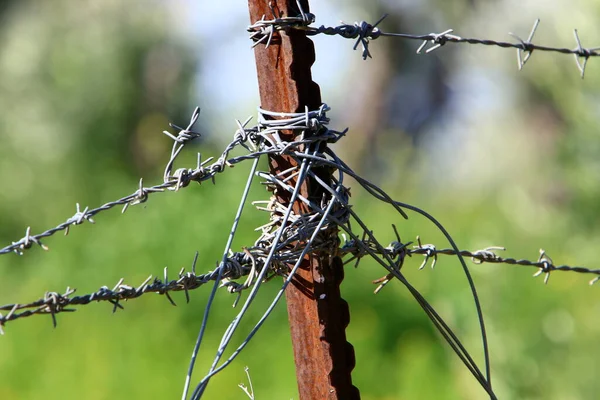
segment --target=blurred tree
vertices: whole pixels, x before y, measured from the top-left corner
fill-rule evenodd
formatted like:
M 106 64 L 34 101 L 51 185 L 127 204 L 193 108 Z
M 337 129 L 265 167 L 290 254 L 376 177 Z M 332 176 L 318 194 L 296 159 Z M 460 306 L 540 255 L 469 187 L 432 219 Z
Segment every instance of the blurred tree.
M 1 190 L 0 197 L 8 214 L 0 230 L 0 238 L 8 239 L 7 232 L 28 223 L 24 219 L 55 220 L 52 209 L 41 207 L 40 201 L 27 195 L 34 187 L 44 192 L 48 201 L 72 203 L 75 197 L 84 202 L 98 199 L 94 189 L 100 182 L 157 173 L 157 166 L 164 162 L 164 148 L 169 142 L 158 133 L 166 127 L 168 120 L 186 120 L 197 62 L 186 43 L 168 31 L 169 13 L 166 4 L 146 1 L 108 2 L 80 1 L 75 8 L 72 2 L 62 0 L 46 2 L 32 0 L 15 2 L 3 8 L 4 23 L 0 29 L 0 73 L 3 78 L 0 102 L 3 112 L 0 134 L 3 143 L 0 147 L 0 180 L 13 190 Z

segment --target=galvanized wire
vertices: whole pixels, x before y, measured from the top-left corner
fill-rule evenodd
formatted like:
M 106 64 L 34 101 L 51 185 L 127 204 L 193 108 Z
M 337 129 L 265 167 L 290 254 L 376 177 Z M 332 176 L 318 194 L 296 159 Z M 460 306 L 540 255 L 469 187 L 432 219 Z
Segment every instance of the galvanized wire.
M 46 292 L 42 298 L 26 304 L 11 304 L 0 306 L 0 310 L 8 312 L 7 316 L 0 314 L 0 333 L 7 322 L 34 315 L 51 315 L 55 328 L 57 323 L 56 315 L 65 312 L 71 312 L 76 311 L 75 306 L 82 306 L 97 302 L 110 302 L 113 306 L 113 312 L 123 308 L 121 301 L 126 300 L 132 300 L 149 293 L 157 293 L 165 296 L 172 305 L 177 305 L 169 293 L 181 291 L 185 292 L 186 299 L 189 303 L 189 291 L 194 290 L 211 281 L 216 281 L 229 289 L 230 292 L 237 292 L 239 284 L 232 280 L 248 275 L 252 269 L 253 256 L 244 252 L 231 254 L 221 268 L 202 274 L 196 274 L 197 253 L 190 271 L 186 272 L 184 268 L 179 271 L 177 279 L 170 280 L 168 276 L 168 268 L 164 268 L 163 279 L 151 275 L 139 285 L 133 286 L 124 283 L 124 278 L 120 279 L 112 289 L 107 286 L 103 286 L 95 292 L 79 296 L 74 296 L 76 289 L 68 287 L 64 293 L 52 292 Z M 231 280 L 223 283 L 224 279 Z
M 221 262 L 218 269 L 218 275 L 208 300 L 204 313 L 202 323 L 192 355 L 185 381 L 182 397 L 183 400 L 187 399 L 187 394 L 197 355 L 207 326 L 210 310 L 218 288 L 217 284 L 221 279 L 223 275 L 223 270 L 227 262 L 229 253 L 231 252 L 231 248 L 248 196 L 257 166 L 260 158 L 258 156 L 254 161 L 236 214 L 223 254 Z M 261 278 L 259 275 L 258 279 L 263 279 L 267 276 L 263 275 Z M 252 257 L 253 266 L 255 269 L 255 263 Z M 252 285 L 252 275 L 249 282 Z
M 264 42 L 268 45 L 271 41 L 274 32 L 279 31 L 301 30 L 310 36 L 321 35 L 338 36 L 348 39 L 356 40 L 354 47 L 362 46 L 362 56 L 364 60 L 372 57 L 369 48 L 370 41 L 383 37 L 390 37 L 409 40 L 423 41 L 417 49 L 416 54 L 429 53 L 449 43 L 492 46 L 502 48 L 511 48 L 517 50 L 517 59 L 519 71 L 527 63 L 534 51 L 554 52 L 561 54 L 573 55 L 578 69 L 583 79 L 589 58 L 600 56 L 600 47 L 583 48 L 577 28 L 573 30 L 576 47 L 572 48 L 547 46 L 537 44 L 532 42 L 534 36 L 540 24 L 540 19 L 536 19 L 526 41 L 513 33 L 508 33 L 518 41 L 510 42 L 487 39 L 461 37 L 453 33 L 454 29 L 448 29 L 439 33 L 415 34 L 388 32 L 382 30 L 377 26 L 388 16 L 385 15 L 373 24 L 363 21 L 335 26 L 313 26 L 309 24 L 315 21 L 313 14 L 308 14 L 310 18 L 304 18 L 298 17 L 284 21 L 276 19 L 259 21 L 260 23 L 249 26 L 248 30 L 255 45 Z
M 174 162 L 186 143 L 200 135 L 190 130 L 198 119 L 199 109 L 195 109 L 188 128 L 182 129 L 177 136 L 169 135 L 175 141 L 172 152 L 165 171 L 164 182 L 150 187 L 144 187 L 142 178 L 139 182 L 139 187 L 134 193 L 92 209 L 86 207 L 82 211 L 79 204 L 76 205 L 76 213 L 64 222 L 41 233 L 32 235 L 30 226 L 27 228 L 25 236 L 0 250 L 0 255 L 14 252 L 21 255 L 35 244 L 48 251 L 47 246 L 40 241 L 44 238 L 51 236 L 60 231 L 65 231 L 66 236 L 71 226 L 79 225 L 86 221 L 94 223 L 93 217 L 102 212 L 118 206 L 123 206 L 122 213 L 126 211 L 129 206 L 145 203 L 151 194 L 165 191 L 165 189 L 176 191 L 187 186 L 192 182 L 200 183 L 210 179 L 214 181 L 215 176 L 224 171 L 227 166 L 231 166 L 251 158 L 255 158 L 259 155 L 233 157 L 228 159 L 229 153 L 236 147 L 245 147 L 250 138 L 257 134 L 258 127 L 246 128 L 250 118 L 243 123 L 236 121 L 238 128 L 234 134 L 233 140 L 228 144 L 219 158 L 214 163 L 212 157 L 203 161 L 199 152 L 196 168 L 180 168 L 171 173 Z

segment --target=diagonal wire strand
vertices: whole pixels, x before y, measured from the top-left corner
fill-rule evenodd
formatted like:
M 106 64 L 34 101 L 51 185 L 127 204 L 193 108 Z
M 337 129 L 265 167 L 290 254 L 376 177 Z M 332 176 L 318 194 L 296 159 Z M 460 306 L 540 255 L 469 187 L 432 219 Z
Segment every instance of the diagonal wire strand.
M 256 296 L 262 280 L 266 274 L 269 265 L 275 253 L 276 246 L 280 239 L 284 228 L 292 212 L 293 205 L 300 192 L 300 188 L 303 183 L 306 176 L 306 170 L 310 168 L 308 161 L 303 160 L 298 178 L 291 198 L 282 221 L 281 227 L 277 232 L 268 256 L 255 284 L 242 308 L 238 314 L 234 319 L 224 335 L 212 365 L 209 371 L 209 375 L 198 384 L 191 397 L 192 400 L 196 400 L 200 398 L 209 382 L 210 376 L 214 371 L 218 362 L 231 339 L 233 333 L 241 321 L 247 310 Z
M 264 323 L 276 306 L 283 295 L 287 287 L 292 280 L 301 264 L 302 261 L 308 252 L 314 250 L 311 246 L 320 230 L 324 225 L 336 201 L 335 198 L 331 200 L 323 214 L 317 226 L 302 252 L 298 257 L 296 262 L 285 280 L 281 288 L 270 305 L 246 338 L 232 354 L 227 360 L 206 377 L 202 380 L 205 380 L 215 375 L 229 365 L 246 346 Z
M 241 199 L 227 242 L 218 271 L 218 276 L 214 284 L 205 309 L 201 326 L 192 355 L 185 381 L 183 394 L 182 395 L 182 400 L 187 399 L 187 395 L 197 355 L 207 326 L 209 314 L 213 301 L 215 297 L 219 282 L 222 275 L 223 268 L 226 263 L 227 257 L 231 248 L 235 234 L 237 230 L 241 216 L 243 212 L 254 177 L 260 158 L 256 158 L 253 163 Z

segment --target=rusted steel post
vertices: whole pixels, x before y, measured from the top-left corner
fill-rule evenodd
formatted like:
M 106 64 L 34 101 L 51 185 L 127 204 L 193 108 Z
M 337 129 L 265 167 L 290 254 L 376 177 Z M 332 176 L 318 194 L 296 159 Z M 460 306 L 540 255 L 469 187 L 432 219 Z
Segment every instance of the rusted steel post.
M 321 399 L 355 400 L 360 398 L 358 389 L 352 385 L 351 372 L 355 364 L 354 349 L 346 340 L 345 329 L 349 322 L 348 304 L 341 298 L 339 286 L 343 278 L 343 266 L 340 258 L 335 255 L 337 247 L 337 228 L 325 233 L 336 245 L 332 247 L 332 254 L 308 254 L 286 292 L 287 304 L 300 398 L 304 400 Z M 304 112 L 306 105 L 311 110 L 317 110 L 321 104 L 320 87 L 312 81 L 311 67 L 315 59 L 314 45 L 302 31 L 292 30 L 288 32 L 276 32 L 267 48 L 264 43 L 255 46 L 255 53 L 262 109 L 280 112 Z M 250 19 L 253 24 L 264 16 L 268 19 L 273 18 L 273 13 L 284 17 L 301 15 L 295 0 L 249 0 Z M 320 203 L 324 191 L 317 182 L 307 178 L 299 193 Z M 296 165 L 295 160 L 283 155 L 270 157 L 271 173 L 278 173 Z M 279 190 L 276 195 L 282 204 L 289 206 L 290 194 Z M 308 211 L 304 204 L 298 201 L 293 206 L 293 211 L 300 214 Z M 293 141 L 295 133 L 283 131 L 279 136 L 285 141 Z M 327 182 L 332 176 L 320 170 L 319 175 Z M 308 0 L 301 0 L 304 13 L 309 11 Z

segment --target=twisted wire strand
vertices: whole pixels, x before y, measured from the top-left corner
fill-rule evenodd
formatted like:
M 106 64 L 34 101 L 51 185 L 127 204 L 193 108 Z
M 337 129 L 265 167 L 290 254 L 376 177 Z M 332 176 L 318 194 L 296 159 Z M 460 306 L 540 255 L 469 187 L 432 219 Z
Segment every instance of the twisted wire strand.
M 387 13 L 373 24 L 363 21 L 348 24 L 342 23 L 337 26 L 311 26 L 315 18 L 311 13 L 310 18 L 294 17 L 282 22 L 276 19 L 260 22 L 259 26 L 252 25 L 248 29 L 251 34 L 251 39 L 255 41 L 254 46 L 265 41 L 269 44 L 275 31 L 301 30 L 310 36 L 322 35 L 337 36 L 356 41 L 352 49 L 356 50 L 359 44 L 362 48 L 362 59 L 372 58 L 369 48 L 370 41 L 383 37 L 391 37 L 401 39 L 423 41 L 416 51 L 417 54 L 432 52 L 448 43 L 491 46 L 502 48 L 511 48 L 517 50 L 518 69 L 521 70 L 530 58 L 534 51 L 552 52 L 574 56 L 574 60 L 582 78 L 584 77 L 588 61 L 592 58 L 600 56 L 600 47 L 583 48 L 577 28 L 573 30 L 576 47 L 571 48 L 540 45 L 532 42 L 534 36 L 540 24 L 540 19 L 536 19 L 528 37 L 525 41 L 513 33 L 508 33 L 518 41 L 516 42 L 498 41 L 498 40 L 463 37 L 453 34 L 454 29 L 448 29 L 439 33 L 415 34 L 388 32 L 382 30 L 377 26 L 387 17 Z
M 507 250 L 503 247 L 495 246 L 473 251 L 463 250 L 457 251 L 451 248 L 439 249 L 434 244 L 421 244 L 420 238 L 416 238 L 419 244 L 409 247 L 414 242 L 403 243 L 399 241 L 392 242 L 386 247 L 383 250 L 393 258 L 417 255 L 426 256 L 418 269 L 423 269 L 429 262 L 432 269 L 436 266 L 438 255 L 442 255 L 455 256 L 459 254 L 464 257 L 471 258 L 472 262 L 476 264 L 491 263 L 533 267 L 539 269 L 533 276 L 544 275 L 544 283 L 548 282 L 550 274 L 555 271 L 572 272 L 583 274 L 597 275 L 588 283 L 591 285 L 595 284 L 600 278 L 600 269 L 591 269 L 579 266 L 560 265 L 556 265 L 543 249 L 540 249 L 540 255 L 537 260 L 519 259 L 499 256 L 496 252 L 498 250 Z M 366 245 L 373 251 L 378 251 L 370 241 L 363 239 L 361 245 L 352 239 L 345 241 L 341 248 L 341 252 L 345 255 L 351 255 L 352 257 L 346 261 L 348 263 L 359 259 L 369 254 L 364 251 L 362 246 Z
M 376 261 L 402 282 L 425 312 L 436 328 L 486 391 L 492 400 L 496 398 L 491 386 L 491 381 L 489 353 L 483 318 L 478 298 L 473 282 L 469 278 L 469 286 L 471 287 L 477 308 L 477 314 L 480 321 L 484 351 L 486 371 L 485 377 L 481 372 L 477 365 L 452 330 L 418 291 L 400 274 L 398 263 L 391 259 L 382 246 L 360 218 L 349 206 L 348 211 L 352 217 L 362 228 L 365 236 L 369 237 L 371 244 L 380 249 L 379 253 L 372 252 L 368 246 L 363 247 Z M 346 166 L 340 159 L 330 152 L 338 166 L 338 174 L 346 173 L 359 181 L 362 179 Z M 341 228 L 354 238 L 356 237 L 350 228 L 342 221 L 337 221 L 332 215 L 332 219 Z M 456 246 L 449 235 L 438 222 L 434 220 L 447 236 L 451 244 Z M 320 184 L 327 190 L 332 191 L 323 181 L 315 177 Z M 468 277 L 468 270 L 459 254 L 459 257 Z M 396 207 L 391 198 L 388 202 Z M 327 160 L 321 160 L 321 162 L 332 162 Z M 313 162 L 318 158 L 312 157 Z M 383 259 L 378 256 L 382 254 Z M 300 152 L 295 154 L 299 156 Z
M 185 144 L 198 135 L 190 133 L 191 128 L 198 118 L 199 109 L 196 109 L 189 126 L 176 137 L 170 135 L 175 141 L 171 157 L 165 170 L 165 180 L 162 184 L 158 184 L 150 187 L 144 187 L 142 178 L 139 182 L 139 188 L 133 193 L 117 200 L 108 202 L 99 207 L 91 209 L 86 207 L 82 211 L 79 202 L 76 206 L 76 213 L 64 222 L 39 234 L 31 234 L 31 227 L 27 227 L 25 236 L 0 250 L 0 255 L 14 252 L 18 255 L 22 255 L 35 244 L 48 251 L 48 246 L 42 243 L 41 239 L 51 236 L 58 232 L 63 231 L 67 235 L 71 226 L 79 225 L 86 221 L 95 224 L 93 217 L 102 212 L 118 206 L 123 206 L 122 213 L 126 211 L 129 206 L 145 203 L 151 194 L 165 191 L 165 189 L 176 191 L 183 187 L 187 187 L 192 182 L 200 183 L 210 179 L 214 180 L 216 175 L 224 171 L 226 166 L 231 166 L 251 158 L 260 157 L 260 153 L 240 156 L 227 159 L 230 152 L 238 146 L 245 146 L 250 139 L 258 140 L 255 136 L 258 131 L 258 127 L 246 128 L 249 118 L 243 124 L 237 121 L 238 129 L 234 134 L 233 140 L 228 144 L 219 158 L 210 164 L 213 158 L 202 161 L 199 153 L 196 168 L 181 168 L 171 174 L 173 163 Z
M 496 398 L 491 387 L 489 369 L 489 363 L 487 346 L 487 342 L 484 338 L 484 352 L 486 355 L 486 376 L 482 374 L 477 365 L 452 330 L 414 287 L 408 283 L 404 277 L 399 275 L 398 278 L 409 290 L 448 343 L 486 391 L 490 394 L 490 398 L 494 399 Z M 375 253 L 370 254 L 383 266 L 393 274 L 398 273 L 394 271 L 396 264 L 383 249 L 372 234 L 368 231 L 366 226 L 348 205 L 347 201 L 345 202 L 347 213 L 351 215 L 371 237 L 371 243 L 375 243 L 383 250 L 378 253 L 384 255 L 385 260 L 380 259 Z M 317 165 L 324 163 L 332 163 L 334 162 L 314 155 L 309 156 L 304 153 L 294 152 L 297 157 L 303 156 Z M 302 201 L 321 215 L 323 211 L 317 205 L 302 197 L 297 197 Z M 332 221 L 341 228 L 348 229 L 348 233 L 352 235 L 352 231 L 345 227 L 345 222 L 338 220 L 333 216 L 331 216 Z M 336 158 L 341 181 L 343 175 L 346 171 L 342 161 Z M 273 179 L 281 188 L 290 192 L 294 190 L 291 186 L 284 184 L 281 180 Z M 334 190 L 327 185 L 315 175 L 312 176 L 327 190 L 331 192 Z M 348 175 L 355 175 L 351 170 Z M 481 313 L 479 308 L 478 313 L 481 319 Z M 485 339 L 485 330 L 482 334 Z M 339 196 L 333 196 L 337 199 Z
M 110 302 L 113 306 L 113 312 L 123 308 L 120 301 L 135 299 L 145 294 L 154 293 L 165 295 L 172 305 L 177 305 L 169 293 L 183 291 L 189 303 L 189 291 L 194 290 L 211 281 L 217 280 L 218 269 L 202 274 L 196 274 L 196 265 L 198 254 L 196 254 L 191 270 L 187 272 L 183 268 L 179 271 L 177 279 L 169 280 L 167 267 L 162 278 L 150 276 L 139 285 L 135 287 L 124 283 L 124 278 L 120 279 L 112 289 L 107 286 L 103 286 L 93 293 L 78 296 L 74 296 L 76 289 L 68 288 L 63 294 L 56 292 L 46 292 L 42 298 L 26 304 L 9 304 L 0 306 L 0 311 L 8 311 L 7 315 L 0 314 L 0 332 L 7 322 L 34 315 L 51 315 L 55 328 L 57 324 L 56 315 L 65 312 L 73 312 L 77 310 L 72 307 L 87 305 L 93 302 Z M 248 274 L 252 268 L 252 260 L 245 252 L 239 252 L 231 255 L 224 264 L 220 273 L 223 279 L 237 279 Z M 231 291 L 235 291 L 235 285 L 228 285 L 225 281 L 225 285 Z
M 245 206 L 250 188 L 253 181 L 254 173 L 258 165 L 259 158 L 255 159 L 242 195 L 240 202 L 223 254 L 217 277 L 221 278 L 223 267 L 227 261 L 236 232 L 242 214 Z M 207 325 L 209 316 L 217 290 L 217 282 L 215 282 L 204 311 L 202 323 L 192 355 L 185 381 L 182 399 L 186 400 L 197 355 L 199 351 Z M 249 278 L 244 285 L 239 285 L 234 290 L 240 292 L 244 286 L 252 282 L 255 272 L 256 264 L 254 258 L 250 252 L 247 252 L 251 259 L 253 269 Z

